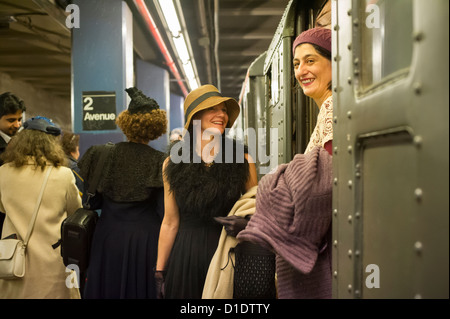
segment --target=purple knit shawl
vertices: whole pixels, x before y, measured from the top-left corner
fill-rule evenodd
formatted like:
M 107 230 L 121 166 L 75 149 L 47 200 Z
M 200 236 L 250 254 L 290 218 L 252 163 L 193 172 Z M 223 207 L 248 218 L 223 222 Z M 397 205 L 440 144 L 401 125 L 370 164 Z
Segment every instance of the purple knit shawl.
M 245 229 L 239 233 L 237 239 L 251 241 L 273 250 L 277 255 L 278 298 L 331 298 L 331 252 L 330 247 L 332 199 L 332 158 L 324 148 L 317 147 L 307 154 L 297 154 L 289 164 L 281 164 L 275 173 L 267 175 L 261 179 L 258 185 L 255 213 Z

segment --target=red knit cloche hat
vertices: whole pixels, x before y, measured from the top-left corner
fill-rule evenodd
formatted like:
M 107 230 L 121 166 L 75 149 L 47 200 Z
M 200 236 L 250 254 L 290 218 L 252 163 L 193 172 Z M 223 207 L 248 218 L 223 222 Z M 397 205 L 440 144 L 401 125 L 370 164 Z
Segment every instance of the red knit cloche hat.
M 309 43 L 317 45 L 321 47 L 331 53 L 331 30 L 326 28 L 318 27 L 310 29 L 303 32 L 294 40 L 293 47 L 293 56 L 295 53 L 295 48 L 299 45 L 305 43 Z

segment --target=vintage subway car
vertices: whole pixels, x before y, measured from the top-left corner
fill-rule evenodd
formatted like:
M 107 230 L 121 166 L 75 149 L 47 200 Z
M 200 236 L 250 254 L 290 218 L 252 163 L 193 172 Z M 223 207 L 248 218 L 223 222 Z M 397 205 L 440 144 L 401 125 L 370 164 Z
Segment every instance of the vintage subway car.
M 291 46 L 296 36 L 302 31 L 317 25 L 332 28 L 332 83 L 334 110 L 333 117 L 333 237 L 333 298 L 448 298 L 449 294 L 449 58 L 449 1 L 437 0 L 431 2 L 407 0 L 384 1 L 354 0 L 290 1 L 269 47 L 250 67 L 241 94 L 242 112 L 237 126 L 242 129 L 253 128 L 257 139 L 266 143 L 256 143 L 253 151 L 273 155 L 273 161 L 257 156 L 257 165 L 260 178 L 277 164 L 289 162 L 295 154 L 303 152 L 315 124 L 318 108 L 310 98 L 304 96 L 294 77 Z M 242 136 L 248 142 L 248 136 Z

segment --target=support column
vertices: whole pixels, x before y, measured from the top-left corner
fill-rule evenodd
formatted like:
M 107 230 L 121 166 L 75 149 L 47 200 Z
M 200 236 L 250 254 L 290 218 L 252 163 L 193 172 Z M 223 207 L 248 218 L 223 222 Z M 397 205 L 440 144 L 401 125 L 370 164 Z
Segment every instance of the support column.
M 157 139 L 149 143 L 150 146 L 162 152 L 166 152 L 169 143 L 170 123 L 170 116 L 171 112 L 170 105 L 170 83 L 169 72 L 162 68 L 137 58 L 136 61 L 136 87 L 149 97 L 154 99 L 159 105 L 161 110 L 165 110 L 167 113 L 168 124 L 166 133 Z
M 170 126 L 171 130 L 175 129 L 176 128 L 183 128 L 185 124 L 184 115 L 184 97 L 179 95 L 171 94 L 170 97 Z
M 92 145 L 101 144 L 110 141 L 114 143 L 125 140 L 125 136 L 115 124 L 115 119 L 121 111 L 127 108 L 129 100 L 125 88 L 133 86 L 133 45 L 132 14 L 126 3 L 121 0 L 76 0 L 72 2 L 79 7 L 80 17 L 80 23 L 79 28 L 74 28 L 72 35 L 72 115 L 74 131 L 81 135 L 80 142 L 80 151 L 81 155 Z

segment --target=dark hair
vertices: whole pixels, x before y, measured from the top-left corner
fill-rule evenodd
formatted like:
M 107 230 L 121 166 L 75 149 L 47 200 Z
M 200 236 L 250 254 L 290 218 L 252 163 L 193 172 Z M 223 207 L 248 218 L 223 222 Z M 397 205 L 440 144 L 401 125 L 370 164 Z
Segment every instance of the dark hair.
M 315 44 L 311 43 L 310 43 L 314 48 L 322 57 L 327 58 L 331 63 L 331 52 Z M 328 90 L 332 91 L 332 82 L 330 81 L 328 85 Z
M 27 111 L 26 110 L 26 107 L 23 101 L 13 94 L 9 92 L 6 92 L 0 95 L 0 118 L 5 115 L 18 113 L 16 112 L 20 110 L 23 112 Z
M 66 155 L 71 155 L 71 153 L 76 151 L 76 150 L 79 145 L 80 135 L 69 132 L 63 132 L 63 134 L 61 140 L 62 147 Z

